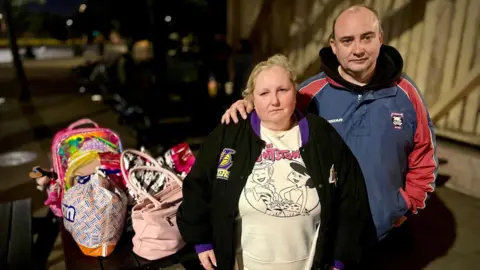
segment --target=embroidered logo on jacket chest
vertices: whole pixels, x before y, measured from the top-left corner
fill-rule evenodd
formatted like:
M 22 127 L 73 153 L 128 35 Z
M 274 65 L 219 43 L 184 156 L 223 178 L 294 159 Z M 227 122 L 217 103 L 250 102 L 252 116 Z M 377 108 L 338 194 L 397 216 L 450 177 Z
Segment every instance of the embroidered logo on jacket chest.
M 393 125 L 395 129 L 402 129 L 403 121 L 403 113 L 397 113 L 393 112 L 392 114 L 391 112 L 391 118 Z

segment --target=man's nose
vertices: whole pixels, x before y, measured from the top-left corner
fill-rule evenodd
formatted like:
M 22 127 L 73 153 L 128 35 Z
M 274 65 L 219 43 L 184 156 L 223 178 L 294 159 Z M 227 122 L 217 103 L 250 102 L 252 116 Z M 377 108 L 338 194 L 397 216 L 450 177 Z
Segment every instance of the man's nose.
M 358 42 L 354 42 L 353 54 L 356 56 L 363 56 L 364 52 L 363 45 Z

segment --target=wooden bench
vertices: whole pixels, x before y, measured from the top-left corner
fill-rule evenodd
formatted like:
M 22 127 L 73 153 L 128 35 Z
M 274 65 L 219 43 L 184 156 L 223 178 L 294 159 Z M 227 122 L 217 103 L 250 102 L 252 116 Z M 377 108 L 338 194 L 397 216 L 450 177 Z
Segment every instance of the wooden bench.
M 33 241 L 32 232 L 32 217 L 31 198 L 0 204 L 0 269 L 32 269 L 34 265 L 32 258 L 32 245 Z
M 203 270 L 193 247 L 187 247 L 169 257 L 154 261 L 149 261 L 142 258 L 133 253 L 132 237 L 134 233 L 125 233 L 122 237 L 110 256 L 103 258 L 90 257 L 82 254 L 79 248 L 68 231 L 63 226 L 63 222 L 60 222 L 62 239 L 64 251 L 65 262 L 67 270 L 86 269 L 92 270 L 127 269 L 163 269 L 178 264 L 182 264 L 185 269 L 190 270 Z

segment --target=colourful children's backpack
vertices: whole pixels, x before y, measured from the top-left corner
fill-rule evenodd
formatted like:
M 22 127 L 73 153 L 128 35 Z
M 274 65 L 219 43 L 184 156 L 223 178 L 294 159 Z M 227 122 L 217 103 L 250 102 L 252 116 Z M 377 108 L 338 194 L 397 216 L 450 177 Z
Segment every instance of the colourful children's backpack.
M 58 132 L 53 139 L 51 152 L 52 152 L 53 171 L 59 176 L 54 184 L 50 184 L 50 188 L 47 190 L 48 198 L 45 204 L 49 206 L 55 215 L 62 217 L 62 211 L 61 200 L 65 191 L 69 186 L 66 185 L 65 178 L 68 165 L 71 156 L 79 151 L 84 152 L 93 151 L 101 153 L 109 153 L 120 154 L 123 150 L 120 138 L 116 133 L 109 129 L 100 127 L 98 124 L 89 119 L 82 119 L 73 123 L 66 128 Z M 80 128 L 80 126 L 89 124 L 94 127 L 86 127 Z

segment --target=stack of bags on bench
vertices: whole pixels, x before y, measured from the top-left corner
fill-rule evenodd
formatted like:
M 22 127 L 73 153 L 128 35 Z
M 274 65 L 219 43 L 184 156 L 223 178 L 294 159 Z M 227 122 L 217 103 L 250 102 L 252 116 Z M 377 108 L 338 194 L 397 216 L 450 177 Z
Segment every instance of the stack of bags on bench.
M 154 158 L 146 152 L 132 149 L 123 150 L 119 136 L 110 129 L 101 127 L 96 123 L 88 119 L 82 119 L 57 133 L 52 144 L 52 155 L 53 169 L 49 171 L 36 166 L 29 175 L 37 180 L 39 190 L 46 190 L 48 197 L 45 202 L 56 216 L 63 217 L 64 228 L 70 232 L 74 240 L 86 256 L 105 257 L 111 254 L 118 242 L 123 232 L 132 229 L 136 233 L 133 237 L 133 251 L 141 257 L 151 260 L 159 259 L 173 254 L 185 246 L 176 224 L 176 212 L 182 200 L 182 181 L 190 171 L 195 159 L 188 145 L 184 143 L 175 146 L 167 151 L 163 156 Z M 85 129 L 84 125 L 93 125 Z

